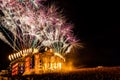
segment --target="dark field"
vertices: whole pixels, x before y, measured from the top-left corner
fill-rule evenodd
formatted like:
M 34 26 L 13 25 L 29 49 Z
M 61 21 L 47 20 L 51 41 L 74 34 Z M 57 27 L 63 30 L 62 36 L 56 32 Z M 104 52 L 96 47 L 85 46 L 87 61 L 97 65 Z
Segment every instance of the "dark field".
M 22 80 L 120 80 L 120 67 L 100 67 L 96 68 L 86 68 L 76 69 L 72 71 L 68 72 L 60 73 L 49 73 L 45 74 L 37 75 L 26 76 L 22 77 Z

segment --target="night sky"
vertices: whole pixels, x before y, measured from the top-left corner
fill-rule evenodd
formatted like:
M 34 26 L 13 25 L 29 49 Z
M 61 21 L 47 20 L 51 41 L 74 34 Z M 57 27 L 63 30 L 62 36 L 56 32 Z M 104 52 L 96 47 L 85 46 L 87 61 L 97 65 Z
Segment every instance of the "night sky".
M 120 14 L 119 10 L 120 4 L 119 6 L 118 2 L 81 2 L 78 0 L 77 1 L 71 0 L 47 0 L 56 3 L 56 7 L 57 5 L 60 10 L 62 9 L 64 11 L 62 12 L 65 17 L 66 15 L 67 21 L 73 24 L 74 24 L 74 33 L 83 45 L 85 47 L 81 49 L 80 48 L 79 53 L 74 53 L 73 57 L 76 59 L 76 63 L 74 64 L 79 65 L 96 66 L 100 65 L 109 66 L 116 66 L 120 65 L 120 50 L 119 46 L 120 42 L 119 36 L 120 38 L 120 28 L 119 30 L 120 24 Z M 12 52 L 12 48 L 11 48 L 6 44 L 4 42 L 0 41 L 0 70 L 2 69 L 6 69 L 9 64 L 8 55 Z

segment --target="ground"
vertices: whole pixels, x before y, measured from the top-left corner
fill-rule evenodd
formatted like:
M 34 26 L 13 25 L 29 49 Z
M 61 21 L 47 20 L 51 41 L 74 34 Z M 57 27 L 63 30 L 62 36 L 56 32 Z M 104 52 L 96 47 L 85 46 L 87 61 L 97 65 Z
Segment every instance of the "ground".
M 85 68 L 75 69 L 71 71 L 62 73 L 50 73 L 38 75 L 35 75 L 25 76 L 21 78 L 23 79 L 27 80 L 25 79 L 28 78 L 28 80 L 30 79 L 31 80 L 120 80 L 120 67 L 109 67 L 97 66 L 99 67 L 91 68 Z

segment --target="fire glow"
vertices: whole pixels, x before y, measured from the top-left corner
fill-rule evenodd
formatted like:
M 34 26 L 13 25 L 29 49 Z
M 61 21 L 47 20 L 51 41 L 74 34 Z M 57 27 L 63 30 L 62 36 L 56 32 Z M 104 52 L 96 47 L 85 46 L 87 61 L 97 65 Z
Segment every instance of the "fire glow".
M 32 49 L 34 50 L 29 49 L 25 49 L 25 50 L 19 52 L 17 53 L 12 54 L 14 55 L 9 55 L 9 59 L 13 61 L 10 66 L 12 67 L 12 75 L 15 75 L 19 73 L 17 72 L 22 70 L 20 68 L 18 71 L 18 66 L 24 67 L 24 71 L 22 71 L 23 75 L 28 75 L 33 73 L 35 74 L 39 74 L 51 72 L 61 72 L 66 71 L 71 69 L 69 68 L 73 66 L 72 65 L 68 65 L 66 66 L 65 58 L 61 55 L 59 54 L 60 55 L 56 55 L 56 53 L 55 53 L 50 49 L 46 51 L 43 53 L 39 53 L 37 49 Z M 20 55 L 17 57 L 16 57 L 19 53 Z M 20 52 L 21 52 L 23 53 L 21 54 Z

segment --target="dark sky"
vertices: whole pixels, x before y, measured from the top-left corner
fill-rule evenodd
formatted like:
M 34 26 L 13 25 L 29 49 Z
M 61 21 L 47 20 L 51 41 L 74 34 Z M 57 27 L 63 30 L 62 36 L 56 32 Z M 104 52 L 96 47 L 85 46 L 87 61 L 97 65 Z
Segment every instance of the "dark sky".
M 80 39 L 84 46 L 85 47 L 78 52 L 80 53 L 75 54 L 77 57 L 77 61 L 76 59 L 77 64 L 88 65 L 98 65 L 113 66 L 120 65 L 120 51 L 119 47 L 120 41 L 119 36 L 120 38 L 120 28 L 119 30 L 120 24 L 120 14 L 119 10 L 120 4 L 119 6 L 118 2 L 77 2 L 80 0 L 55 0 L 57 6 L 61 9 L 63 9 L 63 14 L 65 15 L 69 22 L 70 22 L 74 24 L 74 32 L 76 36 Z M 8 56 L 12 50 L 12 49 L 1 41 L 0 42 L 0 69 L 3 69 L 7 67 L 9 63 Z

